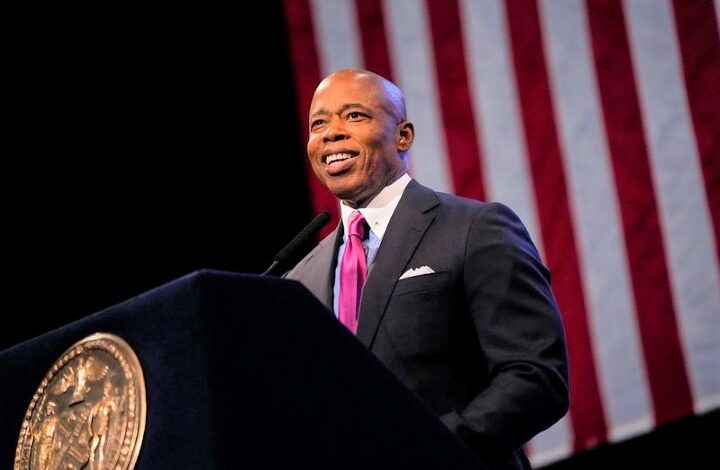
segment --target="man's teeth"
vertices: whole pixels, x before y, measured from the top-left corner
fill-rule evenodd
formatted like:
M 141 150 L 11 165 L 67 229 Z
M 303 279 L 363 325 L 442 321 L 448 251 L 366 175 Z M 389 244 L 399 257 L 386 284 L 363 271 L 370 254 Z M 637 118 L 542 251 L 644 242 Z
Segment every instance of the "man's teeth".
M 330 164 L 334 162 L 348 159 L 352 157 L 353 156 L 349 153 L 336 153 L 338 154 L 333 154 L 329 155 L 326 159 L 326 164 Z

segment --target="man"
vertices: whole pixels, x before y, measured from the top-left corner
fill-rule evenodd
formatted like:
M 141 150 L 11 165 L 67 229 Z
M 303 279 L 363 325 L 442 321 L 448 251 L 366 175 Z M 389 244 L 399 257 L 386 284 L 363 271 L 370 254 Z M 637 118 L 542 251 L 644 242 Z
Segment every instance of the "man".
M 407 120 L 403 95 L 395 85 L 380 76 L 364 70 L 348 69 L 329 74 L 317 87 L 311 104 L 307 153 L 317 178 L 341 201 L 342 223 L 285 277 L 298 280 L 336 313 L 342 310 L 341 287 L 345 274 L 340 265 L 346 251 L 353 249 L 345 236 L 352 213 L 358 210 L 369 227 L 364 245 L 367 269 L 356 319 L 357 337 L 464 442 L 494 468 L 530 468 L 521 445 L 562 417 L 568 409 L 567 359 L 563 328 L 549 284 L 549 275 L 521 222 L 511 210 L 498 203 L 488 204 L 432 191 L 413 180 L 406 173 L 407 153 L 414 140 L 414 126 Z

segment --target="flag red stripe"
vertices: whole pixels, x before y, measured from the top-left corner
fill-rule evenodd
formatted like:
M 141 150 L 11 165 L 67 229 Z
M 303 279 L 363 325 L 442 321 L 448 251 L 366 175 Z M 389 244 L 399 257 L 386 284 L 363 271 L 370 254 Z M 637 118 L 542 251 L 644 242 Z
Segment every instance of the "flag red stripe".
M 663 241 L 638 97 L 631 60 L 628 38 L 621 4 L 615 0 L 588 0 L 589 21 L 595 65 L 612 164 L 615 177 L 640 331 L 656 421 L 661 422 L 692 413 L 692 400 L 678 332 Z
M 710 212 L 714 229 L 717 253 L 720 257 L 720 39 L 713 0 L 677 1 L 673 2 L 675 20 L 681 52 L 685 80 L 701 166 L 703 173 Z
M 518 92 L 527 142 L 528 155 L 533 177 L 546 259 L 553 274 L 553 287 L 565 321 L 570 361 L 571 408 L 570 415 L 575 439 L 574 444 L 575 450 L 591 447 L 606 440 L 606 425 L 602 403 L 600 398 L 583 291 L 565 179 L 543 49 L 537 6 L 534 0 L 509 0 L 507 4 L 512 56 L 518 83 Z
M 321 75 L 315 40 L 311 11 L 307 0 L 285 0 L 284 4 L 290 41 L 290 50 L 295 82 L 297 109 L 303 137 L 308 135 L 308 114 L 314 90 L 318 83 Z M 338 222 L 338 207 L 334 197 L 318 180 L 315 176 L 307 158 L 305 158 L 307 177 L 309 183 L 313 208 L 315 212 L 326 211 L 332 215 L 334 221 Z M 325 226 L 319 235 L 324 236 L 334 228 L 335 222 Z
M 439 96 L 442 104 L 442 116 L 455 194 L 484 201 L 484 192 L 480 164 L 480 151 L 471 101 L 458 6 L 456 0 L 450 0 L 446 2 L 427 1 L 433 45 Z
M 358 13 L 359 29 L 361 33 L 361 40 L 365 65 L 365 68 L 385 77 L 393 82 L 393 76 L 392 69 L 389 57 L 389 49 L 386 35 L 385 22 L 381 2 L 381 0 L 356 0 L 356 4 Z

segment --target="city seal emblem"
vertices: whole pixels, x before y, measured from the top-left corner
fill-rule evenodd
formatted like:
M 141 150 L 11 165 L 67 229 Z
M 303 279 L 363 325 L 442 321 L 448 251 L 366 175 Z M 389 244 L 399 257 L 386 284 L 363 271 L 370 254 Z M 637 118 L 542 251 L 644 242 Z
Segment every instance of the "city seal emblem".
M 144 377 L 137 357 L 129 345 L 120 337 L 105 333 L 96 333 L 77 342 L 64 352 L 49 369 L 32 398 L 22 423 L 14 461 L 14 470 L 64 470 L 81 469 L 94 470 L 107 469 L 126 470 L 134 468 L 139 453 L 145 427 L 146 405 Z

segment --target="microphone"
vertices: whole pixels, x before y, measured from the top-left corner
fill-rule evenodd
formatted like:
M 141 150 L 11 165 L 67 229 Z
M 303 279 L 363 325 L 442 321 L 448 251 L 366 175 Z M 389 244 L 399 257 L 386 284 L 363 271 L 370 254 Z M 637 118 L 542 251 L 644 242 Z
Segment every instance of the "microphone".
M 310 223 L 303 228 L 289 243 L 274 256 L 271 266 L 265 271 L 261 275 L 273 274 L 276 269 L 283 263 L 287 261 L 291 256 L 296 255 L 299 249 L 309 242 L 311 238 L 315 236 L 317 232 L 329 222 L 331 218 L 328 212 L 322 211 L 312 219 Z

